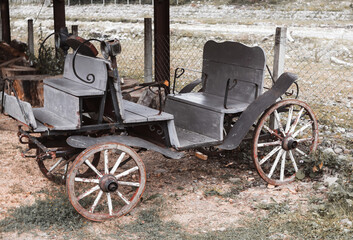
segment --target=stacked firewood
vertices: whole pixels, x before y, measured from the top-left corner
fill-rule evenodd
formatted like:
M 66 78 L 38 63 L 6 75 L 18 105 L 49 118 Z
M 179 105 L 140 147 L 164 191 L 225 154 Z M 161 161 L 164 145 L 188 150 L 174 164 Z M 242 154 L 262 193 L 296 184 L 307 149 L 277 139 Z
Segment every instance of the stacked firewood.
M 26 53 L 27 47 L 25 43 L 15 40 L 14 40 L 9 44 L 5 42 L 0 42 L 0 73 L 2 79 L 8 79 L 13 82 L 13 86 L 19 98 L 32 104 L 32 106 L 39 106 L 43 105 L 43 87 L 42 80 L 47 76 L 38 75 L 36 68 L 31 67 Z M 13 92 L 9 85 L 9 81 L 2 81 L 0 88 L 2 92 L 4 82 L 5 84 L 5 91 L 9 94 L 13 94 Z

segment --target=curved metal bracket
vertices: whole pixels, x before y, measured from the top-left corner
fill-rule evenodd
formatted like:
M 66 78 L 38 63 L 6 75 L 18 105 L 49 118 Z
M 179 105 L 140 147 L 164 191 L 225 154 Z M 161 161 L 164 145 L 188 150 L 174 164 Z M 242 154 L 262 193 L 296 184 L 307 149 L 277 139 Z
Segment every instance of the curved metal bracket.
M 72 62 L 73 71 L 76 77 L 82 81 L 86 83 L 91 84 L 95 81 L 95 75 L 93 73 L 89 73 L 86 77 L 86 79 L 81 78 L 77 73 L 76 70 L 75 66 L 75 62 L 76 56 L 82 46 L 88 42 L 93 41 L 97 41 L 101 43 L 102 41 L 98 39 L 90 39 L 86 40 L 79 45 L 75 51 L 74 54 Z

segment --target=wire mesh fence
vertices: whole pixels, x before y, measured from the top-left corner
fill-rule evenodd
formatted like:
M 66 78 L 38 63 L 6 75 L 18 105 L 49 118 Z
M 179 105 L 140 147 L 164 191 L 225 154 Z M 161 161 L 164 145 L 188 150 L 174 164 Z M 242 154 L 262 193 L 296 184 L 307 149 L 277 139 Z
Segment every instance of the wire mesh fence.
M 317 117 L 323 121 L 337 122 L 348 125 L 352 124 L 352 103 L 353 91 L 352 87 L 353 77 L 353 63 L 351 62 L 353 50 L 352 44 L 343 43 L 337 40 L 329 40 L 322 42 L 304 38 L 297 38 L 286 43 L 285 65 L 285 71 L 291 72 L 297 74 L 299 78 L 298 81 L 300 89 L 299 99 L 309 103 L 313 108 L 317 115 Z M 229 36 L 225 36 L 214 34 L 191 34 L 173 29 L 170 41 L 170 76 L 172 88 L 176 68 L 181 67 L 185 69 L 185 73 L 176 82 L 176 91 L 178 91 L 183 87 L 192 81 L 201 77 L 203 47 L 207 40 L 224 41 L 228 40 L 239 41 L 250 46 L 258 45 L 263 48 L 266 54 L 268 68 L 272 71 L 273 67 L 274 45 L 274 36 L 266 37 L 253 35 L 245 37 L 233 35 Z M 143 81 L 143 43 L 142 39 L 138 38 L 131 41 L 127 41 L 122 43 L 126 52 L 121 57 L 121 63 L 120 68 L 124 75 L 129 78 L 134 78 Z M 272 86 L 272 80 L 269 72 L 266 70 L 264 87 L 268 88 Z

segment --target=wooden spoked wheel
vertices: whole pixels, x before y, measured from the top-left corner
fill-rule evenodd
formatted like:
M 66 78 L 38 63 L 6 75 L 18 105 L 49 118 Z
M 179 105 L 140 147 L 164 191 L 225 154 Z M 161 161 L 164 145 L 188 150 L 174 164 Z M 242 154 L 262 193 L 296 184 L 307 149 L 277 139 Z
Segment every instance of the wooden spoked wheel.
M 51 181 L 58 184 L 65 184 L 66 182 L 66 177 L 71 164 L 75 158 L 78 154 L 79 153 L 72 153 L 59 157 L 57 157 L 53 158 L 49 156 L 48 157 L 37 157 L 37 162 L 38 165 L 40 170 L 45 177 Z M 99 161 L 99 154 L 96 154 L 93 163 L 94 166 L 98 166 L 97 165 Z M 83 176 L 90 175 L 93 173 L 90 169 L 86 169 L 89 170 L 85 172 Z M 37 149 L 37 156 L 38 156 L 41 151 Z
M 141 159 L 135 151 L 129 147 L 125 145 L 117 143 L 104 143 L 94 145 L 86 149 L 77 157 L 69 171 L 67 178 L 67 190 L 71 204 L 81 215 L 93 221 L 102 221 L 114 217 L 119 217 L 124 215 L 134 208 L 139 201 L 145 189 L 146 181 L 146 176 L 145 167 Z M 101 160 L 96 167 L 92 163 L 95 154 L 99 154 Z M 92 170 L 95 174 L 85 177 L 81 177 L 82 173 L 86 173 L 88 169 Z
M 259 120 L 254 133 L 252 154 L 255 165 L 260 176 L 267 182 L 273 185 L 282 185 L 295 180 L 295 175 L 305 162 L 304 159 L 311 153 L 316 150 L 318 141 L 318 125 L 315 115 L 307 104 L 299 100 L 291 99 L 278 102 L 271 107 L 263 114 Z

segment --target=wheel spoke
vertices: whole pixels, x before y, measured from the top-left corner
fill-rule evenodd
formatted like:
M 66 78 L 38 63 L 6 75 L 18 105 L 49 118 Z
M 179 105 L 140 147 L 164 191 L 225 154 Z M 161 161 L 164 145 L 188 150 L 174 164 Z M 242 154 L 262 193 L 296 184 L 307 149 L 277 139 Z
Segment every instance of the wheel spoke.
M 104 176 L 88 161 L 90 160 L 86 160 L 84 161 L 86 165 L 90 168 L 92 169 L 90 170 L 92 170 L 100 177 Z
M 51 173 L 63 160 L 63 158 L 60 158 L 59 161 L 58 161 L 49 169 L 48 173 Z
M 119 174 L 115 176 L 117 180 L 118 179 L 122 177 L 126 176 L 131 173 L 139 169 L 138 166 L 136 166 Z
M 256 146 L 259 147 L 263 147 L 272 146 L 281 145 L 282 142 L 280 141 L 276 141 L 274 142 L 260 143 Z
M 279 147 L 274 148 L 271 152 L 264 157 L 259 163 L 261 165 L 264 163 L 277 152 L 281 149 L 281 146 L 277 146 Z
M 295 150 L 302 155 L 307 157 L 308 155 L 301 150 L 297 148 Z
M 67 174 L 68 170 L 68 164 L 66 164 L 64 168 L 64 173 L 62 177 L 63 181 L 64 180 Z
M 134 182 L 128 182 L 122 181 L 118 181 L 118 184 L 121 185 L 131 186 L 135 187 L 139 187 L 140 185 L 140 183 Z
M 301 128 L 294 133 L 292 135 L 293 139 L 294 138 L 299 134 L 300 134 L 306 129 L 312 125 L 313 121 L 310 121 Z
M 118 191 L 116 191 L 117 194 L 127 205 L 131 203 L 130 202 L 126 197 L 124 197 L 122 193 Z
M 105 174 L 109 174 L 108 159 L 108 150 L 105 150 L 104 153 L 104 172 Z
M 283 181 L 284 179 L 284 172 L 285 168 L 286 154 L 287 153 L 285 150 L 282 156 L 281 168 L 280 175 L 280 181 Z
M 298 168 L 295 160 L 291 149 L 289 152 L 289 154 L 290 158 L 293 164 L 293 166 L 295 170 L 295 172 L 298 172 Z
M 85 197 L 89 195 L 95 191 L 99 189 L 100 189 L 99 185 L 95 185 L 97 186 L 93 187 L 89 190 L 87 192 L 83 193 L 76 198 L 79 200 L 80 200 Z
M 280 158 L 282 155 L 284 151 L 282 150 L 284 149 L 281 149 L 278 154 L 275 160 L 275 161 L 272 166 L 269 174 L 268 175 L 269 178 L 271 178 L 275 170 L 275 168 L 276 168 Z
M 279 114 L 277 110 L 274 111 L 275 118 L 278 124 L 280 130 L 284 137 L 285 136 L 286 136 L 283 128 L 282 123 L 281 123 Z
M 107 193 L 107 201 L 108 205 L 109 215 L 112 216 L 113 212 L 112 200 L 111 197 L 110 193 Z
M 282 140 L 283 138 L 271 129 L 265 125 L 263 127 L 271 134 L 277 137 L 277 138 Z
M 313 140 L 313 138 L 303 138 L 305 139 L 301 139 L 295 140 L 299 143 L 306 142 L 312 142 Z
M 92 183 L 97 183 L 98 185 L 99 181 L 98 179 L 91 179 L 85 178 L 75 177 L 75 182 L 79 182 Z
M 114 174 L 117 169 L 119 166 L 121 162 L 125 156 L 125 154 L 127 153 L 123 152 L 121 154 L 114 165 L 110 172 L 110 174 Z
M 91 213 L 93 213 L 101 198 L 103 194 L 103 192 L 104 191 L 100 190 L 97 197 L 94 202 L 90 210 Z
M 289 110 L 287 121 L 285 131 L 285 133 L 289 133 L 288 132 L 290 128 L 291 121 L 292 119 L 294 106 L 292 104 Z
M 293 133 L 294 132 L 297 125 L 304 110 L 304 107 L 302 107 L 298 114 L 298 115 L 295 120 L 289 132 L 289 133 Z

